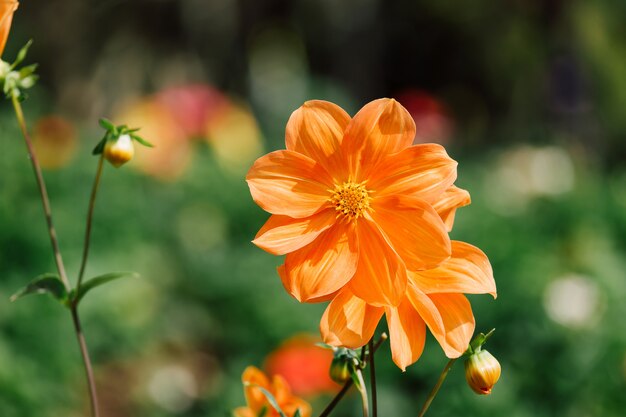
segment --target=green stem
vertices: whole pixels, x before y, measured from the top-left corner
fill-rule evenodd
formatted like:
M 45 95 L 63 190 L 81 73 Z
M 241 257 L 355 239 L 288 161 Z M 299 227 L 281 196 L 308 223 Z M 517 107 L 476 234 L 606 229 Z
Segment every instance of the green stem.
M 355 372 L 358 379 L 359 383 L 357 387 L 359 390 L 361 396 L 362 402 L 363 413 L 363 417 L 369 417 L 369 404 L 367 392 L 367 388 L 362 374 L 362 370 L 358 367 Z
M 93 185 L 89 203 L 86 225 L 84 244 L 81 264 L 77 282 L 76 291 L 78 292 L 82 283 L 89 253 L 92 224 L 96 198 L 103 169 L 104 154 L 101 154 L 99 160 L 96 174 Z
M 437 394 L 452 366 L 458 358 L 454 358 L 449 360 L 439 377 L 439 378 L 423 405 L 418 417 L 423 417 Z
M 23 135 L 36 179 L 43 206 L 54 256 L 59 276 L 69 293 L 71 286 L 63 262 L 55 228 L 52 219 L 51 208 L 46 187 L 38 160 L 34 151 L 34 148 L 27 129 L 23 112 L 19 99 L 14 93 L 11 97 L 17 120 Z M 80 322 L 77 308 L 74 304 L 71 308 L 71 313 L 78 342 L 85 368 L 90 395 L 92 416 L 99 417 L 97 396 L 92 367 Z
M 68 292 L 71 288 L 67 276 L 61 254 L 58 242 L 57 235 L 52 219 L 51 208 L 46 187 L 38 160 L 35 153 L 34 148 L 27 129 L 24 116 L 21 105 L 17 96 L 13 93 L 11 97 L 17 120 L 22 132 L 28 151 L 29 156 L 36 179 L 43 206 L 45 216 L 48 228 L 48 232 L 50 239 L 57 268 L 59 275 Z
M 375 370 L 374 353 L 373 355 L 374 347 L 373 337 L 369 342 L 368 346 L 371 353 L 369 357 L 370 373 L 371 394 L 372 398 L 372 416 L 377 417 L 377 401 L 376 378 Z
M 78 315 L 77 306 L 75 305 L 71 307 L 71 312 L 75 330 L 84 364 L 91 403 L 91 415 L 94 417 L 99 417 L 99 411 L 97 391 L 91 362 L 84 335 L 82 331 L 81 323 Z
M 343 387 L 331 401 L 318 417 L 327 417 L 333 411 L 336 406 L 349 390 L 353 384 L 353 380 L 349 379 L 344 385 Z M 370 355 L 373 355 L 387 338 L 388 337 L 386 333 L 382 333 L 380 338 L 371 351 Z

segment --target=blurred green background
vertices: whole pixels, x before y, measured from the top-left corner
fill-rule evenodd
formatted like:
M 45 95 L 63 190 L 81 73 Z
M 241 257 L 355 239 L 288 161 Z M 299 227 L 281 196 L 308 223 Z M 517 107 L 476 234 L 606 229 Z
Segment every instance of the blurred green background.
M 454 367 L 428 414 L 432 416 L 623 416 L 626 409 L 626 143 L 626 3 L 608 0 L 412 1 L 354 0 L 273 0 L 97 1 L 63 0 L 21 2 L 4 57 L 10 60 L 29 37 L 35 40 L 28 61 L 40 63 L 41 81 L 23 105 L 42 159 L 64 258 L 72 277 L 78 272 L 88 197 L 97 161 L 89 153 L 101 136 L 96 120 L 102 116 L 143 128 L 143 136 L 158 145 L 154 150 L 137 149 L 138 158 L 118 171 L 107 165 L 97 206 L 88 276 L 116 270 L 138 270 L 143 278 L 116 282 L 91 293 L 80 307 L 106 417 L 145 416 L 222 417 L 244 402 L 239 376 L 247 365 L 263 366 L 266 357 L 294 334 L 316 333 L 324 305 L 300 305 L 284 291 L 274 269 L 281 261 L 249 243 L 268 216 L 251 201 L 243 176 L 255 158 L 268 151 L 284 147 L 284 126 L 291 112 L 308 99 L 329 99 L 353 114 L 366 102 L 382 96 L 395 97 L 410 110 L 418 126 L 416 142 L 440 142 L 459 163 L 458 185 L 471 191 L 472 205 L 458 211 L 453 237 L 479 246 L 488 254 L 495 271 L 499 299 L 471 295 L 478 331 L 498 328 L 487 348 L 502 362 L 502 378 L 489 397 L 478 397 L 465 386 L 461 363 Z M 8 100 L 0 107 L 0 417 L 87 415 L 88 405 L 81 361 L 68 313 L 48 297 L 30 297 L 11 304 L 8 297 L 35 275 L 55 270 L 35 182 Z M 377 356 L 381 416 L 414 416 L 447 360 L 430 335 L 422 358 L 403 374 L 391 362 L 387 343 Z M 360 416 L 358 398 L 352 394 L 336 412 L 337 416 Z M 331 396 L 327 394 L 309 396 L 317 416 Z

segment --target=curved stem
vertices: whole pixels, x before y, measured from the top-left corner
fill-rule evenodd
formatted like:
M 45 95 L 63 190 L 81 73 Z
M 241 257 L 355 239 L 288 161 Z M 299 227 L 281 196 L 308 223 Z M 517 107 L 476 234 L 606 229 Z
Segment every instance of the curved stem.
M 353 384 L 353 380 L 349 379 L 344 385 L 343 387 L 331 401 L 318 417 L 326 417 L 333 411 L 336 406 L 349 390 Z M 387 338 L 388 337 L 386 333 L 382 333 L 380 338 L 376 344 L 374 344 L 373 349 L 371 349 L 370 355 L 373 355 Z
M 36 179 L 43 206 L 54 256 L 59 275 L 68 292 L 71 288 L 67 277 L 59 246 L 56 231 L 52 219 L 51 209 L 47 191 L 39 163 L 34 150 L 32 142 L 28 133 L 21 105 L 17 96 L 13 93 L 11 97 L 17 120 L 23 135 Z
M 86 227 L 82 259 L 76 289 L 78 291 L 82 283 L 89 253 L 92 224 L 94 210 L 97 193 L 99 186 L 103 168 L 104 154 L 101 154 L 99 160 L 97 170 L 92 189 L 87 216 Z
M 79 345 L 85 368 L 91 403 L 91 415 L 94 417 L 99 417 L 99 410 L 96 386 L 92 367 L 85 339 L 83 334 L 81 325 L 77 310 L 77 306 L 72 306 L 71 311 L 72 317 L 77 338 Z
M 423 417 L 437 394 L 452 366 L 458 358 L 454 358 L 449 360 L 439 377 L 439 378 L 423 405 L 418 417 Z
M 377 399 L 376 382 L 375 367 L 374 356 L 373 351 L 374 353 L 374 348 L 373 337 L 369 342 L 368 347 L 369 345 L 370 354 L 369 358 L 370 372 L 371 395 L 372 397 L 372 416 L 377 417 Z

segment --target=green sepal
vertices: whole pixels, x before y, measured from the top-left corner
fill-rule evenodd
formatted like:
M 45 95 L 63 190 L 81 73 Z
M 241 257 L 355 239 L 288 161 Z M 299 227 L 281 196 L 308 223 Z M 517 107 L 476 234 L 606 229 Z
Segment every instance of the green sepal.
M 301 417 L 300 409 L 298 408 L 294 414 L 293 417 Z
M 105 146 L 108 139 L 108 134 L 102 139 L 101 139 L 93 150 L 92 153 L 92 155 L 99 155 L 103 153 L 104 149 Z
M 360 379 L 358 375 L 359 371 L 360 372 L 362 371 L 359 369 L 357 369 L 352 372 L 351 373 L 351 377 L 354 384 L 356 388 L 360 391 L 362 391 L 363 387 L 362 387 Z
M 470 355 L 476 352 L 479 352 L 482 348 L 482 347 L 495 331 L 495 327 L 486 334 L 480 333 L 474 337 L 470 343 L 467 350 L 464 354 L 466 355 Z
M 104 274 L 90 279 L 86 281 L 77 289 L 72 290 L 69 297 L 73 303 L 77 305 L 86 294 L 93 289 L 118 279 L 127 277 L 131 277 L 135 278 L 139 277 L 139 273 L 126 271 L 124 272 L 116 272 Z
M 19 70 L 18 72 L 22 78 L 24 78 L 30 76 L 35 73 L 36 69 L 37 69 L 39 64 L 35 63 L 24 67 Z
M 274 396 L 267 390 L 259 385 L 257 384 L 252 384 L 248 382 L 244 382 L 244 385 L 252 387 L 257 388 L 263 393 L 272 407 L 279 413 L 281 417 L 287 417 L 287 415 L 283 412 Z
M 51 295 L 61 303 L 66 306 L 68 306 L 69 297 L 65 286 L 57 274 L 51 273 L 46 273 L 37 277 L 24 287 L 10 297 L 10 301 L 13 302 L 22 297 L 33 294 L 44 294 L 46 293 Z
M 33 42 L 31 38 L 20 50 L 17 55 L 16 59 L 11 66 L 11 70 L 12 70 L 23 61 L 26 57 L 29 49 Z
M 154 146 L 153 144 L 149 142 L 137 135 L 131 133 L 130 135 L 132 139 L 138 142 L 142 145 L 148 147 L 153 148 Z M 131 132 L 137 131 L 139 129 L 128 130 L 129 134 Z
M 102 128 L 108 131 L 109 131 L 115 135 L 117 135 L 117 127 L 109 120 L 105 118 L 101 118 L 100 120 L 99 118 L 99 123 Z

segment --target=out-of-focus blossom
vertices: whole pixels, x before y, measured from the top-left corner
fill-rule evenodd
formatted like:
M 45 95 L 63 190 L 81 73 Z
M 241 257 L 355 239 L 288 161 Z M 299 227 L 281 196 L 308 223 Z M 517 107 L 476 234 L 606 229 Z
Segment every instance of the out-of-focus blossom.
M 431 142 L 443 144 L 448 143 L 451 137 L 453 129 L 453 124 L 445 105 L 433 96 L 425 92 L 417 90 L 409 90 L 398 95 L 398 101 L 404 105 L 415 121 L 416 129 L 414 143 L 427 143 Z
M 0 57 L 2 56 L 8 37 L 10 31 L 13 15 L 17 8 L 19 4 L 17 1 L 9 0 L 0 0 Z
M 501 367 L 498 361 L 492 354 L 485 350 L 481 350 L 471 354 L 465 362 L 465 375 L 468 384 L 473 391 L 480 395 L 487 395 L 491 394 L 492 387 L 496 384 L 500 377 L 501 371 Z
M 207 140 L 213 150 L 218 163 L 224 170 L 235 174 L 239 174 L 248 167 L 251 162 L 262 153 L 262 139 L 260 129 L 254 116 L 249 109 L 241 105 L 231 103 L 220 108 L 207 122 L 204 133 Z
M 43 168 L 52 169 L 60 168 L 68 163 L 75 154 L 77 142 L 77 133 L 75 127 L 67 120 L 59 116 L 47 116 L 38 120 L 35 125 L 32 134 L 35 151 L 40 163 Z
M 191 145 L 185 133 L 168 107 L 153 98 L 148 98 L 125 106 L 116 113 L 115 119 L 122 121 L 129 126 L 141 126 L 141 135 L 155 146 L 150 152 L 141 152 L 136 155 L 134 165 L 143 171 L 160 179 L 171 180 L 181 175 L 191 158 Z
M 169 88 L 158 93 L 155 98 L 159 102 L 167 107 L 178 124 L 188 138 L 202 136 L 205 132 L 205 127 L 210 124 L 213 120 L 224 112 L 223 108 L 229 105 L 229 100 L 219 91 L 207 85 L 201 84 L 192 84 Z
M 260 415 L 267 417 L 280 417 L 279 413 L 270 403 L 266 395 L 259 387 L 263 388 L 273 396 L 281 410 L 289 417 L 293 417 L 298 409 L 302 417 L 310 417 L 312 412 L 310 405 L 305 401 L 293 395 L 289 385 L 285 379 L 279 375 L 274 375 L 271 382 L 264 373 L 254 366 L 248 366 L 242 375 L 242 379 L 247 406 L 238 408 L 234 410 L 234 417 L 257 417 Z
M 296 395 L 310 396 L 325 392 L 336 391 L 338 387 L 329 377 L 328 370 L 333 358 L 332 351 L 314 345 L 320 339 L 309 335 L 298 335 L 286 341 L 277 349 L 268 356 L 265 367 L 270 375 L 281 375 L 289 384 Z
M 566 275 L 555 280 L 548 284 L 544 293 L 544 307 L 548 316 L 556 322 L 564 326 L 572 328 L 581 328 L 588 327 L 597 321 L 600 311 L 600 293 L 594 281 L 586 277 L 578 275 Z

